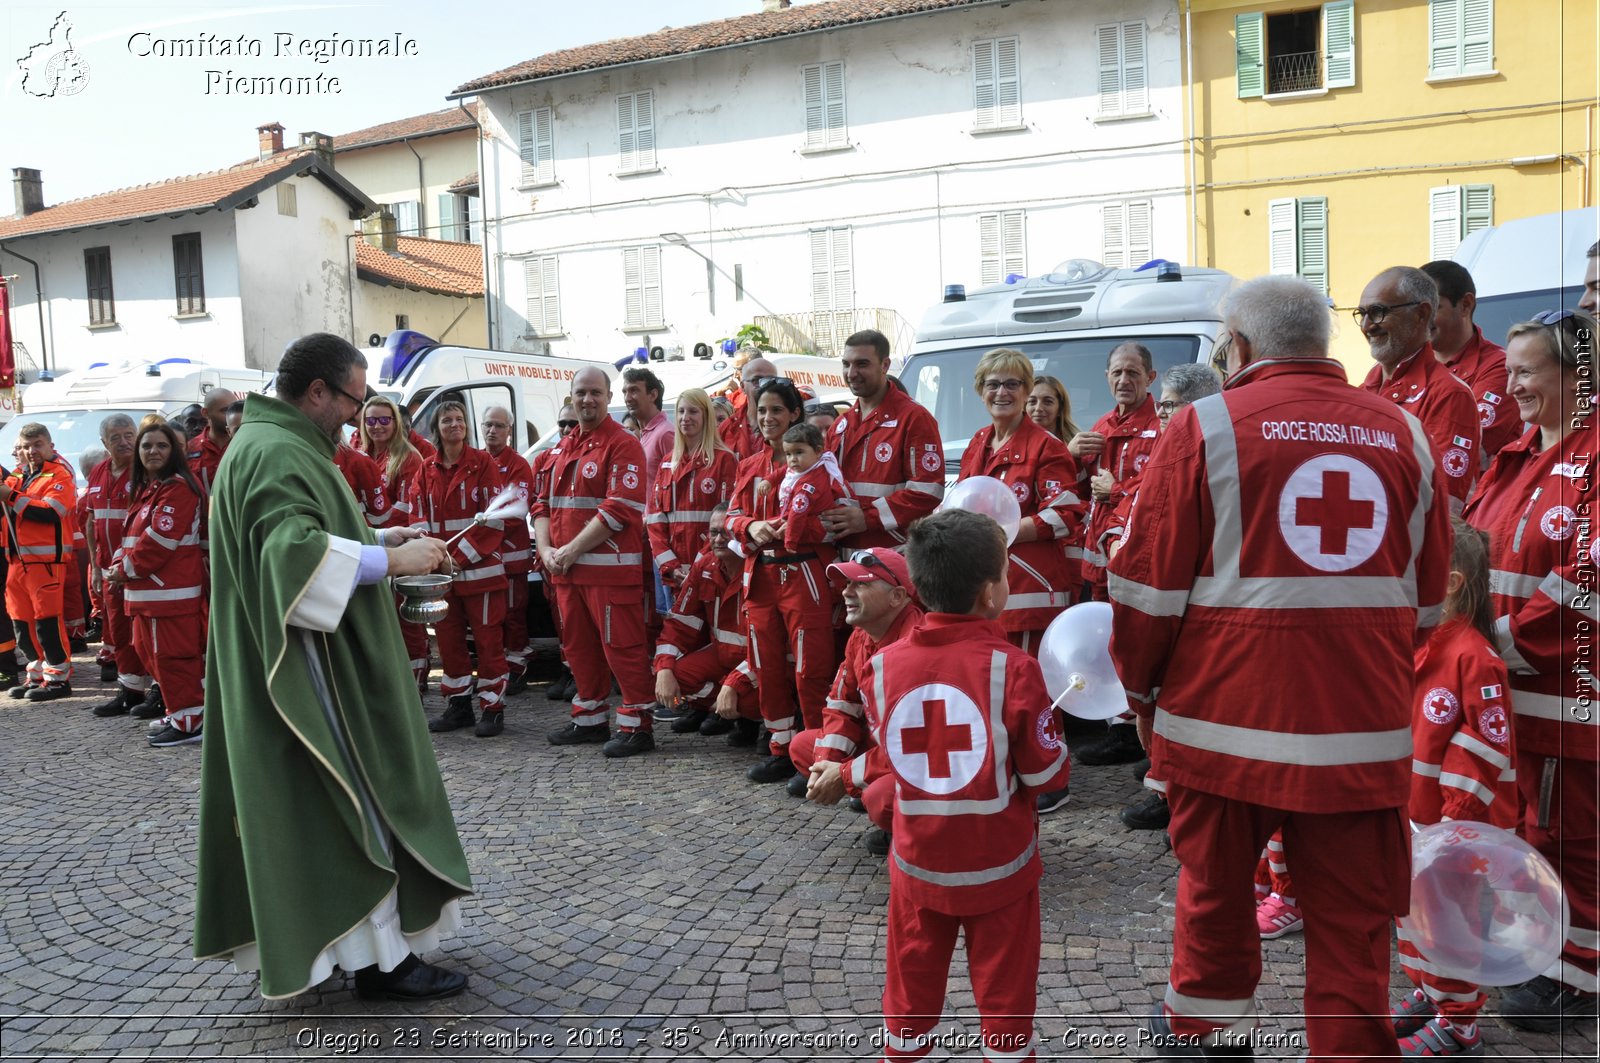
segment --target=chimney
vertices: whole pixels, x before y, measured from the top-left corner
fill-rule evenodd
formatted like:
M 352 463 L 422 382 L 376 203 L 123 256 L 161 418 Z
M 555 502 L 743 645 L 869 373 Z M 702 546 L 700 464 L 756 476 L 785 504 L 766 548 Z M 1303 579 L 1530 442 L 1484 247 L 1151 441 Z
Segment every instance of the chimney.
M 37 169 L 23 168 L 14 168 L 13 173 L 15 216 L 21 218 L 44 209 L 41 172 Z
M 300 140 L 299 144 L 300 150 L 312 150 L 318 155 L 320 160 L 330 171 L 334 167 L 333 146 L 333 138 L 328 135 L 313 131 L 299 133 Z
M 788 9 L 790 6 L 790 0 L 763 0 L 763 12 L 770 13 Z
M 274 122 L 258 127 L 259 159 L 264 160 L 284 150 L 283 138 L 284 128 L 281 124 Z
M 396 219 L 388 207 L 384 206 L 377 212 L 366 217 L 362 222 L 364 238 L 369 245 L 389 253 L 396 253 L 398 248 Z

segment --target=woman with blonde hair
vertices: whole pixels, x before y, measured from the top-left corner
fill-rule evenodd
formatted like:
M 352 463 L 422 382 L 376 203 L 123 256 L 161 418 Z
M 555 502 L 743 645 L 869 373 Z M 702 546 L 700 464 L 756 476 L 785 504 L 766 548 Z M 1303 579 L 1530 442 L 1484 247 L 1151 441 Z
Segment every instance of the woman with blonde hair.
M 378 464 L 384 478 L 381 487 L 388 505 L 375 527 L 409 526 L 413 519 L 415 485 L 423 464 L 422 455 L 410 441 L 398 406 L 388 396 L 376 395 L 367 400 L 358 422 L 358 449 Z M 425 693 L 431 660 L 426 626 L 401 619 L 401 628 L 412 670 L 420 692 Z M 397 594 L 397 607 L 401 600 Z
M 1072 419 L 1070 398 L 1064 383 L 1054 376 L 1042 375 L 1036 377 L 1026 404 L 1026 410 L 1030 419 L 1065 443 L 1079 433 L 1079 428 Z
M 671 455 L 654 474 L 654 485 L 647 504 L 646 524 L 653 560 L 664 581 L 676 587 L 707 542 L 710 510 L 729 499 L 737 471 L 738 459 L 719 438 L 712 398 L 702 389 L 689 387 L 677 395 L 674 419 L 674 440 Z

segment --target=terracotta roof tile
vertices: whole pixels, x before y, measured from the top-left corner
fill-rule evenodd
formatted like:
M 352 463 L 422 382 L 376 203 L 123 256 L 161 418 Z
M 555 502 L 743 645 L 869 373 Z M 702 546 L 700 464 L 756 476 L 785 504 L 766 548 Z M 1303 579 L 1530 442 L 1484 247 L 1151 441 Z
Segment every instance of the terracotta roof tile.
M 480 297 L 484 295 L 482 249 L 478 244 L 402 236 L 397 238 L 397 253 L 387 253 L 362 239 L 355 240 L 358 277 L 378 283 L 419 291 L 454 296 Z
M 395 120 L 333 137 L 335 153 L 403 139 L 474 129 L 476 124 L 457 106 L 436 112 Z
M 453 182 L 448 186 L 448 190 L 458 192 L 470 190 L 475 190 L 479 188 L 479 176 L 476 170 Z
M 99 225 L 216 209 L 253 187 L 269 187 L 306 163 L 315 155 L 311 151 L 289 150 L 265 160 L 252 161 L 221 170 L 175 178 L 64 202 L 23 217 L 0 218 L 0 239 L 90 227 Z
M 996 0 L 825 0 L 768 12 L 762 12 L 552 52 L 465 83 L 453 92 L 452 97 L 554 76 L 688 54 L 711 49 L 746 44 L 899 16 L 990 3 Z

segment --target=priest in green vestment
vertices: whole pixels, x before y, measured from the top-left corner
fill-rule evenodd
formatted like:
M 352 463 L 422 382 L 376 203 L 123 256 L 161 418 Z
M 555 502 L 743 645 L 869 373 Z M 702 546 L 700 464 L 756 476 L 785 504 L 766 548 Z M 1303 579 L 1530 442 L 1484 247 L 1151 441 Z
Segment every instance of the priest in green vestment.
M 327 978 L 336 966 L 354 973 L 358 994 L 371 999 L 422 1000 L 454 995 L 466 987 L 466 977 L 416 959 L 460 926 L 459 899 L 470 894 L 470 877 L 427 729 L 387 577 L 443 570 L 449 564 L 442 544 L 405 529 L 374 537 L 333 459 L 340 430 L 359 411 L 365 391 L 366 359 L 351 343 L 330 334 L 312 334 L 290 344 L 278 368 L 277 398 L 252 394 L 216 477 L 210 504 L 211 607 L 206 680 L 207 724 L 202 756 L 195 939 L 197 959 L 231 957 L 238 969 L 257 969 L 265 998 L 295 996 Z

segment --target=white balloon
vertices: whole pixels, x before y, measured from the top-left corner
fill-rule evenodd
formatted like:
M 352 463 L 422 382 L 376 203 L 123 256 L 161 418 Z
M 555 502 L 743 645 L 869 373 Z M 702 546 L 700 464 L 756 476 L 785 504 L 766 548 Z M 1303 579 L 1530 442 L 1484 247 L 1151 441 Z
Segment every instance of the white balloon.
M 1056 703 L 1068 714 L 1084 719 L 1104 720 L 1128 711 L 1126 693 L 1116 673 L 1109 647 L 1112 625 L 1112 607 L 1106 602 L 1085 602 L 1068 609 L 1056 617 L 1046 629 L 1040 641 L 1039 660 L 1048 692 Z
M 1542 973 L 1559 957 L 1568 931 L 1568 917 L 1559 876 L 1546 859 L 1524 840 L 1502 829 L 1474 821 L 1447 821 L 1424 828 L 1412 835 L 1413 866 L 1410 913 L 1399 921 L 1400 932 L 1439 973 L 1480 985 L 1502 986 L 1518 984 Z
M 945 495 L 941 509 L 961 509 L 991 517 L 999 524 L 1005 534 L 1008 545 L 1015 542 L 1021 523 L 1021 509 L 1012 489 L 1001 480 L 987 476 L 974 476 L 959 481 Z

